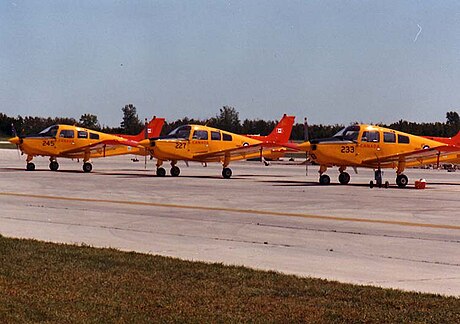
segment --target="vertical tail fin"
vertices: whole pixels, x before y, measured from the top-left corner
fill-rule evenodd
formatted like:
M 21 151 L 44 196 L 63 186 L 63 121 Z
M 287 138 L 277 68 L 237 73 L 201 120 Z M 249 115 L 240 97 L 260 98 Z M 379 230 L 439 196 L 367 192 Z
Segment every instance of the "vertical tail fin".
M 458 146 L 460 146 L 460 130 L 456 135 L 451 138 L 451 144 Z
M 159 137 L 164 124 L 165 120 L 164 118 L 158 118 L 154 117 L 149 123 L 145 132 L 146 137 L 145 138 Z
M 285 114 L 284 114 L 282 118 L 270 134 L 265 137 L 265 140 L 268 141 L 278 143 L 286 143 L 289 141 L 291 134 L 294 122 L 295 116 L 289 116 Z
M 135 135 L 131 135 L 117 134 L 117 135 L 122 137 L 128 139 L 136 141 L 140 141 L 147 138 L 158 137 L 160 134 L 165 121 L 165 119 L 163 118 L 158 118 L 154 116 L 150 122 L 147 124 L 146 122 L 146 126 L 139 134 Z

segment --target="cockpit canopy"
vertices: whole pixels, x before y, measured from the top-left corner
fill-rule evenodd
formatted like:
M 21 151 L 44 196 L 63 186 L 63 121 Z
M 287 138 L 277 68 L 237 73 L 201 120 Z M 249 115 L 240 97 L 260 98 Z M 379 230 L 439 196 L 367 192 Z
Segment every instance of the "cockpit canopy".
M 356 125 L 354 126 L 349 126 L 344 128 L 334 135 L 333 137 L 338 140 L 349 141 L 357 141 L 358 139 L 359 134 L 360 130 L 360 126 Z
M 59 127 L 59 125 L 53 125 L 41 131 L 38 135 L 38 136 L 45 137 L 56 137 L 57 132 Z
M 191 130 L 191 126 L 187 125 L 182 126 L 178 127 L 170 132 L 166 137 L 169 138 L 188 139 L 189 139 Z

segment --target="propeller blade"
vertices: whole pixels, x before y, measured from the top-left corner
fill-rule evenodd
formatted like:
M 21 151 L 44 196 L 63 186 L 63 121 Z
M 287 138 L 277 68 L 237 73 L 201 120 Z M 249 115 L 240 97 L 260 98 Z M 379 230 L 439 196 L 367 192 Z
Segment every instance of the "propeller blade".
M 15 128 L 13 123 L 11 123 L 13 137 L 19 136 L 17 134 L 17 132 Z
M 309 141 L 309 135 L 308 124 L 307 117 L 305 117 L 304 120 L 304 142 Z M 309 154 L 307 150 L 305 153 L 306 160 L 305 163 L 305 168 L 306 176 L 308 176 L 308 172 Z

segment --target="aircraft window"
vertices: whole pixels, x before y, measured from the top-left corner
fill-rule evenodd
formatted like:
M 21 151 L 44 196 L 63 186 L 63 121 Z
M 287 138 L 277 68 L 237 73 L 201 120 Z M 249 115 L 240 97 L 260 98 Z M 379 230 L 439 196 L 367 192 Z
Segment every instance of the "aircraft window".
M 181 126 L 171 131 L 167 136 L 167 138 L 178 138 L 189 139 L 190 136 L 191 126 Z
M 57 133 L 58 129 L 59 126 L 55 125 L 53 126 L 51 126 L 43 130 L 39 133 L 40 136 L 47 137 L 55 137 Z
M 384 142 L 387 143 L 396 143 L 396 135 L 393 133 L 388 132 L 384 132 Z
M 361 138 L 361 142 L 372 142 L 376 143 L 380 142 L 380 133 L 376 131 L 365 131 L 364 133 L 363 131 L 363 136 Z
M 78 131 L 78 138 L 84 138 L 84 139 L 88 138 L 88 133 L 85 131 Z
M 211 131 L 211 140 L 219 140 L 219 141 L 221 140 L 221 136 L 220 132 L 216 131 Z
M 74 138 L 74 131 L 72 130 L 61 130 L 60 133 L 59 137 L 62 138 Z
M 205 130 L 195 130 L 193 134 L 193 139 L 202 140 L 208 140 L 208 132 Z
M 94 139 L 98 140 L 99 138 L 99 134 L 94 133 L 90 133 L 90 139 Z
M 356 141 L 358 138 L 359 132 L 360 130 L 360 126 L 350 126 L 343 129 L 334 135 L 333 137 L 338 138 L 342 139 L 340 140 Z
M 377 131 L 364 131 L 361 140 L 363 142 L 380 142 L 380 133 Z
M 409 144 L 410 142 L 410 141 L 409 137 L 404 135 L 399 135 L 398 133 L 398 143 L 403 144 Z
M 226 141 L 232 141 L 232 135 L 224 133 L 223 134 L 223 140 Z

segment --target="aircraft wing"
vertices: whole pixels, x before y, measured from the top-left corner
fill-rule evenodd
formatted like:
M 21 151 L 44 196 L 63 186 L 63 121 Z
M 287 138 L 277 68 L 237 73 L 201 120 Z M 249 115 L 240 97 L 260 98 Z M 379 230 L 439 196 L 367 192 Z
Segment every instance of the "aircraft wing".
M 103 151 L 107 151 L 113 148 L 121 146 L 128 146 L 137 147 L 139 142 L 135 141 L 126 139 L 120 139 L 114 138 L 112 139 L 102 140 L 89 145 L 83 146 L 78 147 L 67 150 L 61 152 L 61 154 L 68 155 L 77 153 L 88 152 L 92 153 L 97 152 L 99 153 Z
M 439 154 L 446 153 L 460 152 L 460 148 L 450 145 L 443 145 L 434 148 L 422 149 L 414 151 L 401 153 L 388 156 L 378 157 L 370 159 L 363 160 L 362 163 L 368 165 L 378 165 L 383 163 L 402 162 L 424 165 L 424 160 L 436 158 Z
M 258 153 L 265 148 L 282 147 L 282 145 L 273 143 L 260 143 L 256 144 L 243 146 L 237 148 L 225 149 L 208 153 L 198 154 L 194 155 L 194 159 L 201 161 L 211 161 L 215 160 L 219 158 L 224 158 L 226 157 L 232 160 L 244 159 L 251 154 Z

